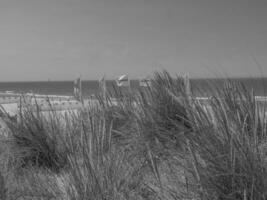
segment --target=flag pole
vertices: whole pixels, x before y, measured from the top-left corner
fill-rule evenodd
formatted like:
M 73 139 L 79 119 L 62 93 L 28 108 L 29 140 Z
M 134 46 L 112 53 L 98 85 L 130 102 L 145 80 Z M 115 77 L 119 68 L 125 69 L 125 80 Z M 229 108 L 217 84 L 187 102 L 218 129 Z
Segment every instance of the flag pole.
M 189 100 L 190 105 L 191 104 L 192 98 L 192 93 L 191 88 L 189 75 L 187 74 L 184 75 L 184 79 L 185 91 L 187 96 Z
M 79 82 L 79 98 L 82 104 L 83 105 L 84 105 L 82 93 L 82 83 L 81 74 L 79 77 L 80 81 Z
M 106 75 L 104 75 L 100 80 L 99 82 L 102 95 L 103 100 L 104 102 L 104 104 L 105 106 L 107 101 L 106 96 Z

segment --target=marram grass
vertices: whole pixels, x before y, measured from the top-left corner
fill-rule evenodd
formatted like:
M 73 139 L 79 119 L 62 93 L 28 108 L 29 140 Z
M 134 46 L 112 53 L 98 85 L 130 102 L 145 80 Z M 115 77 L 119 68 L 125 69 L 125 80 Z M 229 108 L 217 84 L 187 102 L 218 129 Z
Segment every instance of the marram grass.
M 30 199 L 113 200 L 157 199 L 161 200 L 194 199 L 240 199 L 245 200 L 256 199 L 263 200 L 267 198 L 266 150 L 267 152 L 265 104 L 256 102 L 253 92 L 247 90 L 242 84 L 226 81 L 224 87 L 215 89 L 212 98 L 205 102 L 195 99 L 194 93 L 187 92 L 190 87 L 181 77 L 172 78 L 167 71 L 155 73 L 150 87 L 130 92 L 123 91 L 116 87 L 107 94 L 104 99 L 100 94 L 98 98 L 98 103 L 93 106 L 85 107 L 77 113 L 60 114 L 54 111 L 45 114 L 38 111 L 38 107 L 24 109 L 17 120 L 12 119 L 5 113 L 1 114 L 7 126 L 8 136 L 1 136 L 1 165 L 0 188 L 5 188 L 0 191 L 2 199 Z M 115 105 L 111 102 L 115 96 L 119 102 Z M 192 92 L 196 86 L 192 85 Z

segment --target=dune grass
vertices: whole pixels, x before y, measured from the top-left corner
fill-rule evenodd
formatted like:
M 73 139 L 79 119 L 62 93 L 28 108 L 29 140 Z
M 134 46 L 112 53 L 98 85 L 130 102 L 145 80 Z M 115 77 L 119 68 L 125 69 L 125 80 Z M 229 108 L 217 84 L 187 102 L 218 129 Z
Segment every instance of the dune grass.
M 142 88 L 138 91 L 124 91 L 115 86 L 104 99 L 99 95 L 97 104 L 86 107 L 75 113 L 58 113 L 54 111 L 43 113 L 38 111 L 38 106 L 26 107 L 17 120 L 10 118 L 6 113 L 2 113 L 3 119 L 7 126 L 8 136 L 1 136 L 1 159 L 0 189 L 1 199 L 62 199 L 81 200 L 86 199 L 107 200 L 157 199 L 161 200 L 196 199 L 266 199 L 267 183 L 266 154 L 267 150 L 265 104 L 256 102 L 253 92 L 247 90 L 242 84 L 226 81 L 223 88 L 215 89 L 211 100 L 205 102 L 195 99 L 194 93 L 188 93 L 189 85 L 180 77 L 172 78 L 167 71 L 155 73 L 150 87 Z M 111 102 L 114 96 L 119 101 L 115 104 Z
M 263 114 L 261 110 L 264 109 L 265 105 L 260 107 L 255 101 L 254 95 L 246 89 L 243 85 L 236 83 L 228 82 L 222 90 L 218 92 L 217 96 L 213 97 L 208 106 L 208 111 L 204 110 L 202 105 L 195 101 L 191 104 L 188 115 L 193 128 L 193 131 L 188 134 L 187 137 L 193 149 L 194 153 L 198 155 L 200 159 L 193 159 L 197 168 L 198 177 L 199 184 L 202 188 L 202 193 L 203 197 L 211 199 L 266 199 L 266 183 L 265 179 L 266 175 L 266 157 L 265 153 L 266 149 L 266 120 L 265 111 Z

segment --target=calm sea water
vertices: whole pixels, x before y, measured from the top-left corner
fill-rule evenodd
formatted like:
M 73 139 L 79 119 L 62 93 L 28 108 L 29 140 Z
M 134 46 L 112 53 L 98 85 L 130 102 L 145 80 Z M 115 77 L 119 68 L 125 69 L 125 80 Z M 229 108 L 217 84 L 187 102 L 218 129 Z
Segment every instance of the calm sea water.
M 52 95 L 73 95 L 73 81 L 48 81 L 46 82 L 0 82 L 0 92 L 11 91 L 18 93 L 26 93 L 31 92 L 39 94 Z M 219 88 L 223 88 L 222 87 L 224 80 L 222 79 L 192 79 L 192 84 L 193 88 L 197 88 L 197 92 L 198 96 L 210 96 L 213 87 Z M 261 96 L 267 96 L 267 78 L 244 78 L 240 79 L 231 79 L 233 80 L 242 82 L 249 90 L 253 89 L 256 95 Z M 88 96 L 94 94 L 98 91 L 98 81 L 82 81 L 82 87 L 83 95 Z M 133 90 L 139 87 L 139 82 L 135 80 L 131 81 L 131 86 Z M 112 88 L 115 83 L 114 81 L 107 81 L 107 88 Z

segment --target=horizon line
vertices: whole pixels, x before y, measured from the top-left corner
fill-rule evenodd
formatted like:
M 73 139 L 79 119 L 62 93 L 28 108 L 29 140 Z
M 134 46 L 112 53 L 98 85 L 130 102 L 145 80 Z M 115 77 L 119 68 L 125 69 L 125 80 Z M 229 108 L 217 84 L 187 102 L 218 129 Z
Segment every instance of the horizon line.
M 255 76 L 256 77 L 249 76 L 245 77 L 241 77 L 235 76 L 237 77 L 206 77 L 208 78 L 202 77 L 189 77 L 190 79 L 195 80 L 205 80 L 224 79 L 266 79 L 267 77 L 267 76 L 263 77 Z M 19 83 L 26 82 L 72 82 L 76 80 L 77 79 L 69 80 L 71 79 L 65 80 L 53 80 L 49 79 L 51 80 L 16 80 L 4 81 L 0 81 L 0 83 L 12 83 L 21 82 Z M 98 79 L 81 79 L 81 81 L 90 81 L 97 82 L 100 80 Z M 130 79 L 130 81 L 137 81 L 141 79 L 139 78 L 132 78 L 134 79 Z M 117 79 L 106 79 L 106 81 L 114 81 Z M 153 79 L 153 76 L 150 78 Z M 174 78 L 176 78 L 175 76 Z

